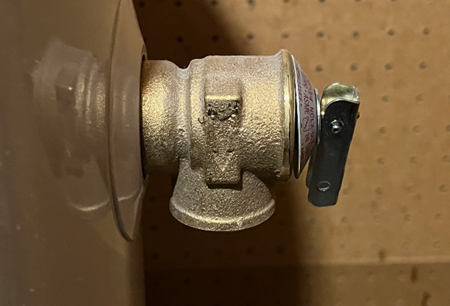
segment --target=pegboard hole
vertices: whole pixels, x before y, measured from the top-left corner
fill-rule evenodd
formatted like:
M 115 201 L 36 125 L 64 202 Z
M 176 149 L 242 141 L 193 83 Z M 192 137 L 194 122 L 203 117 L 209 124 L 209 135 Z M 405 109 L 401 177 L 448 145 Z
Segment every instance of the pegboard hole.
M 421 129 L 421 126 L 419 125 L 414 125 L 412 129 L 414 133 L 420 133 Z
M 282 33 L 282 38 L 286 39 L 289 38 L 290 34 L 289 36 L 289 33 L 285 32 Z
M 212 5 L 214 6 L 218 4 L 218 1 L 216 0 L 212 0 L 211 2 L 211 6 Z
M 381 98 L 382 101 L 385 102 L 389 102 L 389 96 L 387 95 L 383 95 Z
M 425 29 L 424 27 L 422 31 L 423 35 L 425 35 L 426 36 L 430 34 L 431 30 L 427 27 L 425 27 Z
M 319 73 L 323 71 L 323 69 L 321 65 L 317 65 L 315 68 L 316 72 L 320 72 Z
M 422 102 L 423 100 L 423 96 L 420 94 L 416 96 L 415 99 L 417 102 Z
M 419 64 L 419 68 L 422 70 L 426 69 L 428 65 L 427 64 L 425 61 L 423 61 Z
M 182 6 L 182 2 L 178 0 L 179 1 L 175 1 L 175 6 L 180 7 Z
M 395 29 L 392 28 L 388 30 L 387 33 L 389 36 L 394 36 L 396 34 Z
M 176 40 L 178 43 L 182 43 L 184 40 L 185 39 L 181 36 L 177 36 L 176 39 Z
M 324 32 L 320 31 L 319 30 L 316 34 L 317 37 L 320 38 L 324 37 Z
M 387 132 L 387 128 L 385 127 L 381 127 L 379 130 L 380 134 L 386 134 Z
M 386 63 L 385 66 L 385 70 L 389 71 L 393 69 L 393 64 L 391 63 Z
M 447 185 L 444 184 L 439 186 L 439 190 L 441 193 L 445 193 L 448 192 L 449 189 Z
M 354 31 L 352 34 L 353 39 L 355 39 L 356 40 L 360 38 L 360 33 L 358 31 Z
M 416 164 L 418 161 L 416 156 L 411 156 L 409 160 L 410 163 L 412 164 Z
M 415 193 L 415 191 L 416 191 L 414 186 L 412 185 L 410 185 L 406 187 L 406 189 L 407 193 L 411 193 L 409 194 Z
M 405 213 L 403 219 L 404 221 L 409 222 L 412 220 L 412 215 L 409 211 L 408 213 Z
M 378 195 L 382 195 L 384 192 L 382 188 L 383 187 L 378 187 L 375 189 L 375 193 Z
M 350 65 L 350 70 L 352 71 L 356 71 L 358 68 L 359 67 L 355 64 L 351 64 L 353 65 Z
M 249 40 L 253 40 L 254 39 L 254 35 L 252 33 L 248 33 L 247 35 L 247 39 Z
M 385 164 L 385 159 L 383 157 L 379 157 L 378 159 L 377 157 L 377 162 L 378 164 L 383 165 Z
M 213 42 L 217 42 L 219 40 L 219 36 L 217 35 L 213 35 L 211 38 L 211 39 Z
M 445 163 L 450 163 L 450 155 L 445 155 L 442 157 L 442 161 Z
M 347 187 L 343 188 L 342 189 L 342 194 L 344 195 L 348 195 L 349 193 L 349 188 Z

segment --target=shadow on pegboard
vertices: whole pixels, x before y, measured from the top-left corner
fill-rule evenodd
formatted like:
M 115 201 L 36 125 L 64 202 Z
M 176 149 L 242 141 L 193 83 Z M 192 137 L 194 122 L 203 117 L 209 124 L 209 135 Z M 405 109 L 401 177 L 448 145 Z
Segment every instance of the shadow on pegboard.
M 243 52 L 235 42 L 231 39 L 226 30 L 221 24 L 220 20 L 214 11 L 218 1 L 185 1 L 177 0 L 173 1 L 143 0 L 134 1 L 141 29 L 147 48 L 149 59 L 158 60 L 170 60 L 182 68 L 186 67 L 192 59 L 198 58 L 202 58 L 208 55 L 222 55 L 241 54 Z
M 277 210 L 269 220 L 259 226 L 243 231 L 230 233 L 206 232 L 187 227 L 175 220 L 169 212 L 169 201 L 171 196 L 173 179 L 163 174 L 152 174 L 150 178 L 149 187 L 144 208 L 144 240 L 147 292 L 147 301 L 149 305 L 296 305 L 301 305 L 310 298 L 303 294 L 311 285 L 308 280 L 312 276 L 310 271 L 292 263 L 301 260 L 302 255 L 308 247 L 305 241 L 299 241 L 294 229 L 299 227 L 295 219 L 300 219 L 297 212 L 293 213 L 293 206 L 306 204 L 293 200 L 296 196 L 288 191 L 292 189 L 280 183 L 277 193 Z
M 306 205 L 292 194 L 288 194 L 290 189 L 282 185 L 278 192 L 277 212 L 267 222 L 255 228 L 233 233 L 213 233 L 192 229 L 181 224 L 172 217 L 169 211 L 169 201 L 172 191 L 173 179 L 163 174 L 152 174 L 144 208 L 144 241 L 147 291 L 147 304 L 152 305 L 298 305 L 305 301 L 301 294 L 306 291 L 308 272 L 293 263 L 301 261 L 302 253 L 307 246 L 295 236 L 299 226 L 295 219 L 298 213 L 292 211 L 293 206 Z M 221 22 L 220 17 L 215 11 L 216 1 L 135 1 L 138 18 L 147 46 L 149 59 L 169 59 L 181 67 L 186 67 L 190 60 L 213 54 L 245 54 L 245 50 L 235 43 Z

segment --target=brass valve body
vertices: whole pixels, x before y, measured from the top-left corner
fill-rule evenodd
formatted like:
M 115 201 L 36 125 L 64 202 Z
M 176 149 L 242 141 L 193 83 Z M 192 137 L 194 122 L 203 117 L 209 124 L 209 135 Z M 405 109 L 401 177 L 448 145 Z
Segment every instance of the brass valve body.
M 273 56 L 212 56 L 192 61 L 187 69 L 181 69 L 169 61 L 146 61 L 143 66 L 142 91 L 142 126 L 145 156 L 145 167 L 147 171 L 161 170 L 178 176 L 170 204 L 170 210 L 174 217 L 186 225 L 204 230 L 221 231 L 231 231 L 244 229 L 260 224 L 272 215 L 275 205 L 272 189 L 275 180 L 289 180 L 294 161 L 295 107 L 295 62 L 291 54 L 284 50 Z M 308 159 L 308 152 L 303 158 Z M 314 96 L 312 88 L 310 94 Z

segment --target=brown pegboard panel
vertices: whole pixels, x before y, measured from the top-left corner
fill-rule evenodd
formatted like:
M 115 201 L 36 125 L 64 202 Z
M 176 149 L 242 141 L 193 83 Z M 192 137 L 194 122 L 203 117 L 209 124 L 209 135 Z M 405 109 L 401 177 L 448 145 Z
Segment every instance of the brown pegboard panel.
M 153 174 L 144 211 L 144 223 L 149 305 L 321 305 L 450 305 L 450 198 L 450 17 L 450 0 L 272 0 L 142 0 L 135 3 L 150 59 L 168 59 L 184 67 L 191 59 L 213 54 L 273 54 L 282 48 L 291 50 L 318 90 L 335 81 L 357 85 L 362 96 L 361 115 L 352 145 L 344 183 L 339 202 L 335 207 L 319 209 L 307 204 L 304 177 L 279 186 L 276 213 L 269 221 L 256 228 L 236 233 L 209 233 L 187 228 L 173 219 L 167 209 L 173 183 L 168 176 Z

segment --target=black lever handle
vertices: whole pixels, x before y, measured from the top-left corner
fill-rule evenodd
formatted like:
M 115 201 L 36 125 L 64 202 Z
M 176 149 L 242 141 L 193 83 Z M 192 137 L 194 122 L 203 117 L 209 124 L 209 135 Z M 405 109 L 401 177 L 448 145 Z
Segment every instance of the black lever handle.
M 321 101 L 321 129 L 319 133 L 319 142 L 314 148 L 310 162 L 306 182 L 309 189 L 308 199 L 313 205 L 321 207 L 335 205 L 338 197 L 342 182 L 349 149 L 357 119 L 359 115 L 358 111 L 360 102 L 358 92 L 355 87 L 336 83 L 329 86 L 324 90 Z

